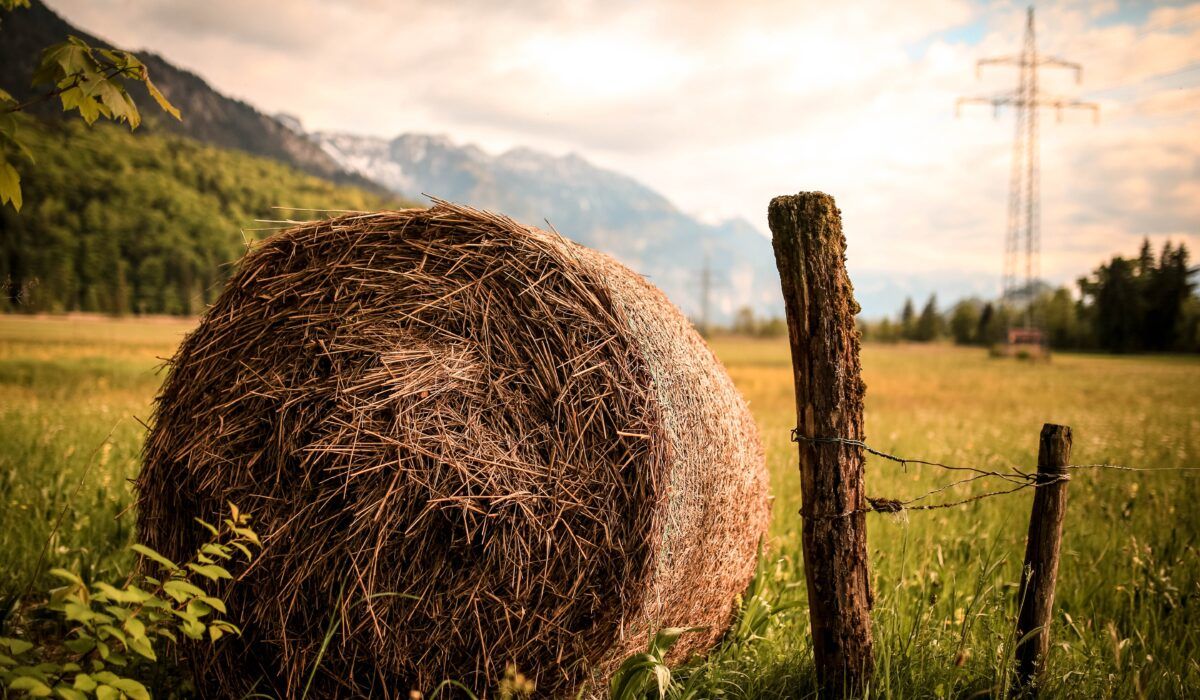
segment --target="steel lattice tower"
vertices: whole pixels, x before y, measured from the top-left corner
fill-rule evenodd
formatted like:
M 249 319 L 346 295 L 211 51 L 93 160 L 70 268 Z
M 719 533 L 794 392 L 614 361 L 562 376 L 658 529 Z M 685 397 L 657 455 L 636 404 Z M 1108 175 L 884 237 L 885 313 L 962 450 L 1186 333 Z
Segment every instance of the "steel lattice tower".
M 1077 84 L 1082 78 L 1082 65 L 1038 53 L 1033 9 L 1029 7 L 1023 45 L 1020 54 L 978 60 L 976 68 L 977 77 L 985 65 L 1015 65 L 1019 71 L 1018 85 L 1014 91 L 991 96 L 959 98 L 955 112 L 965 104 L 983 103 L 992 105 L 998 115 L 1002 106 L 1010 105 L 1015 108 L 1016 116 L 1010 179 L 1001 300 L 1009 303 L 1024 302 L 1024 324 L 1027 329 L 1034 326 L 1031 307 L 1036 283 L 1040 277 L 1040 209 L 1039 110 L 1043 107 L 1054 107 L 1060 121 L 1063 109 L 1078 108 L 1089 109 L 1098 116 L 1098 104 L 1042 95 L 1039 85 L 1039 69 L 1045 67 L 1074 70 Z

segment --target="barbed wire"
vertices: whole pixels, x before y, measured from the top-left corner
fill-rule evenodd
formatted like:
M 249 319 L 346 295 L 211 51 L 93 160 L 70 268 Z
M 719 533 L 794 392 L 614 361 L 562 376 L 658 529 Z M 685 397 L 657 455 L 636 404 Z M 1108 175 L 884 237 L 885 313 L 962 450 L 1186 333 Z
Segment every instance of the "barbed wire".
M 998 477 L 1019 482 L 1027 481 L 1032 476 L 1015 469 L 1008 473 L 1003 473 L 971 466 L 951 465 L 924 459 L 903 458 L 871 447 L 861 440 L 837 437 L 812 437 L 800 435 L 798 428 L 792 428 L 791 433 L 792 442 L 830 443 L 858 447 L 871 454 L 907 467 L 909 464 L 929 466 L 951 471 L 961 471 L 972 472 L 980 476 Z
M 1106 469 L 1135 472 L 1200 472 L 1200 467 L 1134 467 L 1122 465 L 1108 464 L 1099 464 L 1066 465 L 1064 469 Z
M 969 472 L 974 475 L 951 482 L 908 500 L 864 496 L 868 505 L 833 514 L 810 514 L 801 509 L 801 515 L 808 519 L 830 519 L 847 517 L 855 514 L 871 512 L 890 513 L 947 509 L 998 496 L 1011 494 L 1029 488 L 1041 488 L 1072 480 L 1067 470 L 1102 469 L 1136 472 L 1200 472 L 1200 467 L 1167 467 L 1151 468 L 1099 463 L 1060 466 L 1061 474 L 1028 472 L 1012 467 L 1007 471 L 996 471 L 973 466 L 952 465 L 930 460 L 901 457 L 872 447 L 860 439 L 802 435 L 797 428 L 792 428 L 791 441 L 821 444 L 836 444 L 859 448 L 870 454 L 901 465 L 906 469 L 909 464 L 934 467 L 949 471 Z M 999 479 L 1016 485 L 1011 488 L 990 491 L 954 501 L 915 505 L 931 497 L 962 485 L 986 478 Z

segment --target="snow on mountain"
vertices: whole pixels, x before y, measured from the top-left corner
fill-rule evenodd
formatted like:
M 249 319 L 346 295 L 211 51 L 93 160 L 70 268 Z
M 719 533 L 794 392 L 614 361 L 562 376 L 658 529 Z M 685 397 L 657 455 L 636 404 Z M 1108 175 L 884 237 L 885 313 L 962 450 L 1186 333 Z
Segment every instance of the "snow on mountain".
M 369 178 L 395 192 L 410 192 L 414 183 L 406 176 L 402 166 L 390 157 L 389 142 L 382 138 L 354 137 L 336 135 L 318 142 L 323 151 L 348 170 Z
M 309 136 L 342 167 L 373 180 L 402 195 L 413 197 L 425 194 L 503 213 L 525 223 L 551 227 L 582 244 L 607 252 L 660 286 L 689 316 L 699 315 L 702 273 L 706 260 L 711 272 L 713 321 L 725 321 L 741 306 L 749 306 L 762 315 L 782 314 L 779 287 L 769 240 L 742 218 L 706 224 L 677 210 L 666 198 L 632 178 L 595 166 L 577 154 L 557 156 L 521 146 L 494 156 L 473 145 L 458 145 L 445 136 L 407 134 L 391 139 L 325 132 Z

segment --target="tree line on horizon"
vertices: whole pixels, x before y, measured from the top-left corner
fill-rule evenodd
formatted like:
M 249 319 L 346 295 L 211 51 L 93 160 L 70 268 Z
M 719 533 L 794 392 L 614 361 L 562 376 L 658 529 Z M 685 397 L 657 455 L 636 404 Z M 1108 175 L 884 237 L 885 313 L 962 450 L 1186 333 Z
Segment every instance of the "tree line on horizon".
M 69 125 L 31 127 L 26 132 L 40 153 L 38 165 L 23 184 L 29 195 L 23 212 L 0 207 L 0 311 L 47 312 L 85 311 L 113 314 L 195 314 L 212 301 L 249 240 L 259 235 L 240 228 L 257 217 L 287 218 L 287 214 L 270 211 L 280 201 L 294 206 L 368 210 L 396 204 L 374 193 L 329 183 L 266 159 L 214 148 L 181 137 L 135 136 L 114 128 L 87 129 Z M 1038 291 L 1028 309 L 1052 349 L 1121 352 L 1200 352 L 1200 299 L 1188 247 L 1167 242 L 1157 255 L 1147 239 L 1135 257 L 1116 256 L 1076 282 L 1077 291 L 1064 287 Z M 858 323 L 865 340 L 883 342 L 929 342 L 948 339 L 960 345 L 992 346 L 1004 342 L 1008 329 L 1024 323 L 1024 304 L 968 298 L 943 311 L 933 295 L 919 311 L 909 298 L 897 317 Z M 787 327 L 782 318 L 759 318 L 747 307 L 737 312 L 724 332 L 761 337 L 785 336 Z
M 1147 352 L 1200 352 L 1200 304 L 1195 277 L 1200 268 L 1191 267 L 1187 245 L 1166 242 L 1157 256 L 1148 240 L 1144 240 L 1138 255 L 1131 257 L 1116 256 L 1076 282 L 1078 293 L 1065 286 L 1037 291 L 1030 302 L 988 301 L 977 298 L 962 299 L 944 312 L 939 308 L 936 295 L 931 295 L 919 312 L 909 297 L 896 318 L 858 322 L 864 340 L 883 342 L 931 342 L 948 338 L 958 345 L 991 346 L 1005 343 L 1009 328 L 1023 326 L 1029 318 L 1043 333 L 1048 346 L 1055 349 L 1124 353 Z

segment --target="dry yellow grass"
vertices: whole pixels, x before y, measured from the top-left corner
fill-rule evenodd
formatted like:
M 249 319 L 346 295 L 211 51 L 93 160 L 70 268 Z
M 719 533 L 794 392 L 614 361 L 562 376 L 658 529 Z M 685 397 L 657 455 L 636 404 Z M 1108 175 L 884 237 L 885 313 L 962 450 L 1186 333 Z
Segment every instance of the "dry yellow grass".
M 1147 467 L 1200 466 L 1200 360 L 1195 358 L 1056 355 L 1047 365 L 989 359 L 984 351 L 946 346 L 867 346 L 862 354 L 867 390 L 866 435 L 871 445 L 897 454 L 979 465 L 1032 465 L 1041 423 L 1062 422 L 1075 428 L 1075 462 L 1115 462 Z M 1076 476 L 1070 490 L 1048 695 L 1068 697 L 1180 697 L 1200 686 L 1200 479 L 1186 473 L 1087 472 Z M 5 592 L 24 578 L 66 497 L 112 424 L 121 417 L 145 416 L 158 382 L 156 357 L 169 355 L 186 324 L 144 324 L 135 320 L 91 322 L 0 317 L 0 504 L 0 538 Z M 963 696 L 994 691 L 1005 671 L 1030 493 L 1026 492 L 952 510 L 897 516 L 869 515 L 869 543 L 875 592 L 879 696 Z M 748 400 L 762 431 L 776 499 L 771 557 L 782 559 L 771 584 L 786 600 L 804 601 L 798 531 L 799 488 L 794 447 L 787 438 L 794 419 L 789 359 L 785 342 L 719 338 L 713 345 Z M 116 555 L 131 537 L 132 515 L 113 518 L 131 503 L 126 480 L 135 474 L 143 430 L 126 417 L 107 451 L 97 454 L 65 529 L 52 548 L 52 563 L 112 575 L 128 563 Z M 798 697 L 812 684 L 804 608 L 777 621 L 762 644 L 707 671 L 734 697 Z M 916 495 L 945 480 L 944 474 L 869 460 L 867 493 L 899 497 Z

